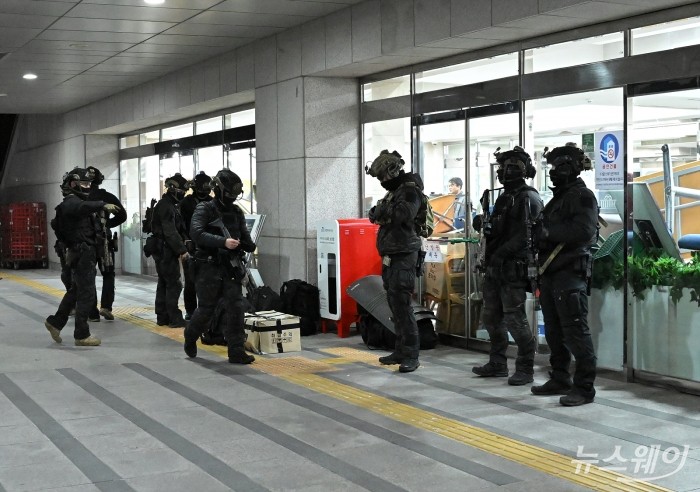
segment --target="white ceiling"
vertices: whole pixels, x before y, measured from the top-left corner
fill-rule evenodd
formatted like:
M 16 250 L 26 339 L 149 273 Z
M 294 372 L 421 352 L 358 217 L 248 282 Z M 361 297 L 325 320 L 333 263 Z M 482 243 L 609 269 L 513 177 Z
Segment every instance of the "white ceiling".
M 162 6 L 148 6 L 141 0 L 0 0 L 0 95 L 0 113 L 61 113 L 109 96 L 199 62 L 363 1 L 359 0 L 166 0 Z M 326 70 L 322 75 L 355 77 L 455 54 L 614 19 L 628 17 L 669 7 L 698 3 L 694 0 L 499 0 L 519 7 L 513 13 L 514 20 L 504 19 L 488 28 L 382 54 L 375 58 Z M 489 0 L 451 0 L 451 22 L 468 21 L 475 5 Z M 533 1 L 541 13 L 520 18 L 519 6 L 532 5 Z M 409 5 L 430 5 L 412 0 L 386 0 L 388 8 Z M 405 33 L 387 30 L 387 41 L 406 37 Z M 423 28 L 420 18 L 415 18 L 414 42 Z M 39 77 L 31 81 L 21 78 L 28 71 Z
M 0 113 L 23 113 L 62 112 L 102 98 L 219 54 L 347 7 L 363 0 L 169 0 L 158 6 L 146 5 L 143 0 L 0 0 L 0 95 Z M 39 78 L 29 81 L 21 78 L 27 72 L 35 73 Z

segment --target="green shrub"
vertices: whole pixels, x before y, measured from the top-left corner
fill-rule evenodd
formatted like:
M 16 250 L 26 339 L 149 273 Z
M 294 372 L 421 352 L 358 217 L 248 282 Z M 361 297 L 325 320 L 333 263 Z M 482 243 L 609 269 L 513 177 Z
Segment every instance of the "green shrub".
M 696 302 L 700 307 L 700 254 L 694 252 L 690 261 L 686 263 L 670 256 L 663 252 L 655 250 L 642 255 L 633 255 L 628 257 L 628 282 L 634 296 L 644 301 L 646 291 L 655 285 L 668 286 L 671 300 L 676 303 L 680 300 L 683 294 L 683 288 L 690 289 L 690 302 Z

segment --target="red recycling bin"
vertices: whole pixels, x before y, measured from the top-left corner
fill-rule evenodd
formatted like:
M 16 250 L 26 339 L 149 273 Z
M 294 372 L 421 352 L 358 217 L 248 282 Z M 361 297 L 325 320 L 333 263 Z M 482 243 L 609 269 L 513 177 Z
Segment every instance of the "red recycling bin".
M 381 275 L 381 259 L 376 249 L 376 240 L 379 226 L 364 218 L 356 219 L 339 219 L 320 222 L 317 228 L 317 263 L 318 285 L 320 293 L 320 311 L 322 319 L 322 331 L 326 331 L 327 321 L 335 321 L 339 337 L 349 337 L 350 324 L 357 321 L 359 317 L 357 303 L 346 293 L 347 287 L 360 278 L 370 275 Z

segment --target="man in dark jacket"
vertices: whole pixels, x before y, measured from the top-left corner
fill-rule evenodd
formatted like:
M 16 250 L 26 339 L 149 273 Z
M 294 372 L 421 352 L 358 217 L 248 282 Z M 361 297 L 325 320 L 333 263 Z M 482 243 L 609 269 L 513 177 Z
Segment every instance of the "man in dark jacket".
M 65 287 L 66 291 L 68 291 L 72 285 L 71 268 L 66 264 L 65 257 L 66 247 L 58 238 L 60 233 L 57 229 L 58 225 L 55 217 L 50 222 L 50 226 L 56 235 L 57 239 L 54 245 L 54 249 L 59 259 L 61 270 L 61 280 Z M 64 174 L 61 185 L 62 196 L 65 197 L 73 193 L 69 186 L 64 182 L 68 176 L 69 172 Z
M 95 304 L 96 233 L 97 227 L 95 214 L 103 209 L 110 213 L 116 213 L 117 206 L 100 201 L 87 201 L 90 192 L 91 178 L 85 169 L 75 168 L 64 177 L 63 189 L 68 192 L 61 204 L 56 207 L 56 228 L 58 240 L 66 246 L 66 263 L 71 269 L 71 286 L 64 296 L 55 315 L 48 316 L 44 324 L 56 343 L 62 343 L 60 332 L 66 324 L 71 310 L 75 307 L 75 327 L 74 331 L 75 345 L 82 346 L 97 346 L 101 343 L 100 339 L 91 335 L 88 323 L 88 314 Z
M 88 201 L 102 201 L 119 207 L 115 213 L 111 215 L 105 211 L 99 213 L 101 232 L 98 242 L 97 264 L 101 273 L 103 280 L 99 312 L 96 305 L 89 319 L 99 321 L 100 313 L 106 320 L 114 320 L 112 311 L 115 294 L 115 252 L 117 248 L 116 239 L 111 231 L 126 221 L 127 215 L 124 206 L 116 196 L 100 187 L 104 179 L 104 175 L 95 166 L 87 166 L 88 175 L 92 176 L 92 183 Z M 97 314 L 96 318 L 92 317 Z
M 369 175 L 378 178 L 387 193 L 369 212 L 369 221 L 380 225 L 376 243 L 377 249 L 382 258 L 382 280 L 395 327 L 396 339 L 395 350 L 390 355 L 379 358 L 379 362 L 387 365 L 400 363 L 399 372 L 413 372 L 419 367 L 419 354 L 420 342 L 418 328 L 411 301 L 415 287 L 416 269 L 422 242 L 416 231 L 415 219 L 421 205 L 423 184 L 419 175 L 402 171 L 404 162 L 399 153 L 383 150 L 366 171 Z
M 240 260 L 246 252 L 253 252 L 256 248 L 247 228 L 243 211 L 234 202 L 242 194 L 243 186 L 241 179 L 229 169 L 221 169 L 211 181 L 215 196 L 213 200 L 200 203 L 196 208 L 190 224 L 191 237 L 196 244 L 196 289 L 198 300 L 198 305 L 185 332 L 184 350 L 189 357 L 195 357 L 197 353 L 197 340 L 210 324 L 216 307 L 220 299 L 224 304 L 225 317 L 224 336 L 227 342 L 229 363 L 249 364 L 255 360 L 253 356 L 246 353 L 243 346 L 245 341 L 242 281 L 245 276 L 245 271 Z
M 591 275 L 592 259 L 591 248 L 597 241 L 598 206 L 595 196 L 579 176 L 580 172 L 591 168 L 590 159 L 573 143 L 568 143 L 564 146 L 555 148 L 546 155 L 547 161 L 551 166 L 549 173 L 553 186 L 553 197 L 544 208 L 542 225 L 539 240 L 540 282 L 540 298 L 545 326 L 545 336 L 551 352 L 550 359 L 552 370 L 550 379 L 542 385 L 533 386 L 531 390 L 534 395 L 546 395 L 565 394 L 559 399 L 563 406 L 576 406 L 592 402 L 595 395 L 596 357 L 587 321 L 588 307 L 588 283 Z M 569 369 L 572 353 L 577 361 L 572 382 Z
M 180 271 L 180 261 L 187 258 L 187 251 L 185 246 L 186 232 L 184 221 L 177 206 L 185 194 L 187 181 L 179 172 L 165 180 L 166 192 L 154 207 L 152 225 L 153 236 L 157 239 L 158 245 L 152 253 L 155 262 L 158 279 L 155 302 L 155 310 L 158 325 L 166 325 L 171 328 L 185 328 L 185 321 L 178 306 L 179 298 L 182 291 L 182 285 Z
M 179 206 L 181 214 L 183 218 L 188 238 L 190 237 L 190 223 L 196 207 L 201 202 L 211 200 L 211 188 L 210 184 L 211 178 L 202 171 L 192 181 L 188 183 L 188 187 L 192 189 L 192 193 L 184 197 Z M 191 256 L 183 265 L 183 269 L 185 278 L 183 295 L 186 314 L 184 320 L 190 320 L 193 313 L 197 306 L 197 302 L 194 275 L 194 260 Z M 190 255 L 194 254 L 194 247 L 190 239 L 185 242 Z
M 526 178 L 534 178 L 536 171 L 529 156 L 522 147 L 516 146 L 511 150 L 495 154 L 498 164 L 497 175 L 499 182 L 504 186 L 503 191 L 496 201 L 488 223 L 484 225 L 478 220 L 473 221 L 476 230 L 483 228 L 486 239 L 485 274 L 483 288 L 483 323 L 489 334 L 491 347 L 488 364 L 473 367 L 472 372 L 483 377 L 508 377 L 506 352 L 509 332 L 518 346 L 514 373 L 508 380 L 509 385 L 523 385 L 533 381 L 536 340 L 527 320 L 525 305 L 528 290 L 532 290 L 528 275 L 528 266 L 535 267 L 534 262 L 534 251 L 528 251 L 528 247 L 533 245 L 532 236 L 533 222 L 540 214 L 543 204 L 536 190 L 525 183 Z M 528 253 L 533 263 L 528 265 Z M 487 202 L 482 199 L 482 207 Z

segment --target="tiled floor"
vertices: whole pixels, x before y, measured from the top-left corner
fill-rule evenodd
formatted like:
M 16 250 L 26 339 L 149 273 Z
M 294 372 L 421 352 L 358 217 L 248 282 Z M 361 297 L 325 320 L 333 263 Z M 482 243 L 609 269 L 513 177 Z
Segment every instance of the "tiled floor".
M 303 352 L 259 356 L 252 366 L 228 365 L 222 349 L 199 348 L 199 357 L 189 360 L 182 351 L 181 331 L 156 327 L 152 313 L 155 282 L 127 276 L 117 277 L 116 321 L 91 324 L 91 331 L 104 341 L 98 348 L 75 347 L 72 342 L 72 320 L 63 332 L 64 344 L 55 344 L 42 324 L 46 316 L 55 312 L 63 288 L 56 272 L 45 270 L 0 271 L 0 487 L 0 491 L 39 490 L 66 491 L 263 491 L 267 490 L 342 491 L 455 491 L 700 490 L 700 397 L 622 381 L 621 377 L 605 372 L 597 382 L 598 395 L 594 404 L 573 408 L 560 407 L 556 397 L 533 397 L 527 387 L 509 387 L 504 380 L 474 378 L 469 368 L 486 360 L 483 354 L 443 346 L 421 354 L 421 369 L 406 375 L 375 363 L 381 352 L 368 352 L 358 336 L 342 339 L 331 333 L 302 338 Z M 547 367 L 537 367 L 536 381 L 544 381 Z

